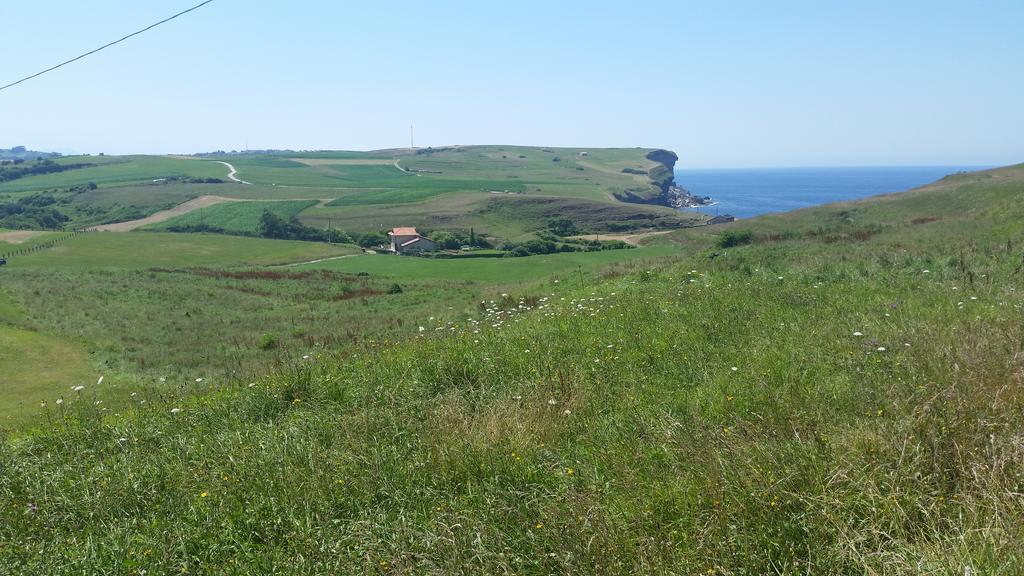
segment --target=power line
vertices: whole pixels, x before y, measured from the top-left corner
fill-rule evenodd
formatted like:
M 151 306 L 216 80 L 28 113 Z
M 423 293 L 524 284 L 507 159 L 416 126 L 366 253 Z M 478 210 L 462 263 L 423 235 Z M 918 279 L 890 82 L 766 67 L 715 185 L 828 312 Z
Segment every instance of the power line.
M 185 14 L 193 11 L 214 1 L 215 0 L 206 0 L 196 5 L 177 13 L 165 19 L 90 51 L 70 59 L 51 67 L 6 85 L 0 87 L 0 91 L 7 89 L 52 71 L 122 42 L 137 35 L 141 34 L 160 25 L 175 19 Z

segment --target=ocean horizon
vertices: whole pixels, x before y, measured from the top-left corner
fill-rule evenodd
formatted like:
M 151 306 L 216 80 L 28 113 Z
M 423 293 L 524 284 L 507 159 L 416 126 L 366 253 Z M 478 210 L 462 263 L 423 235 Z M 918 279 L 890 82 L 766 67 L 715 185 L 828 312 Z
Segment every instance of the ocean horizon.
M 784 212 L 835 202 L 853 200 L 881 194 L 905 191 L 931 183 L 949 174 L 991 168 L 986 166 L 865 166 L 861 167 L 814 167 L 710 169 L 676 169 L 675 174 L 676 183 L 696 195 L 712 197 L 713 205 L 697 208 L 685 208 L 711 215 L 730 214 L 738 218 L 747 218 L 767 213 Z

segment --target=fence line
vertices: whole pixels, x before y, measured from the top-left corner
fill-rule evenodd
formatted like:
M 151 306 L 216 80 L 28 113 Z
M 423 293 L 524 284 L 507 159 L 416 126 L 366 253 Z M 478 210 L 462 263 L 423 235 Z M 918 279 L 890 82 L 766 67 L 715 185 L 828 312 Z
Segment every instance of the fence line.
M 13 257 L 26 255 L 44 249 L 50 248 L 57 244 L 82 234 L 90 232 L 89 230 L 80 229 L 69 232 L 59 237 L 23 248 L 17 249 L 13 249 L 5 253 L 0 253 L 0 258 L 9 260 Z

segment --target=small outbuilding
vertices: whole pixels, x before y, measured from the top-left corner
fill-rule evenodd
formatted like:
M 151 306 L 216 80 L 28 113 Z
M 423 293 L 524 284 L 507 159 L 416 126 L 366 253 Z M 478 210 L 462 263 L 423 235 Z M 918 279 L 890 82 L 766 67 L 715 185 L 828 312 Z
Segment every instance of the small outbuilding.
M 437 244 L 429 239 L 419 234 L 415 227 L 395 227 L 388 234 L 390 241 L 389 251 L 398 254 L 433 251 L 437 249 Z
M 736 220 L 736 217 L 729 214 L 715 216 L 706 223 L 709 225 L 722 224 L 732 222 Z

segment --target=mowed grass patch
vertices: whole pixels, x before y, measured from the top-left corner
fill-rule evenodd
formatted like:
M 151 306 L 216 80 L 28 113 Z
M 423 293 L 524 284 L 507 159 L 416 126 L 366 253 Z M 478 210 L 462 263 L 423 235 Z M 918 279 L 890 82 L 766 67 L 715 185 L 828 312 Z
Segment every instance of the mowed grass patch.
M 192 227 L 202 225 L 218 228 L 230 232 L 253 233 L 257 232 L 263 212 L 270 212 L 287 220 L 297 215 L 304 210 L 319 203 L 315 200 L 287 200 L 264 202 L 256 201 L 223 203 L 193 211 L 154 225 L 147 226 L 145 230 L 168 230 L 177 227 Z
M 96 381 L 97 375 L 84 348 L 70 340 L 0 324 L 0 401 L 0 427 L 26 421 L 34 413 L 39 413 L 42 401 L 51 405 L 59 398 L 72 395 L 72 386 L 90 384 Z
M 182 234 L 158 232 L 95 232 L 80 235 L 47 249 L 11 259 L 7 267 L 12 270 L 20 268 L 47 268 L 80 269 L 114 268 L 131 269 L 158 267 L 266 265 L 299 262 L 334 256 L 359 253 L 359 249 L 353 246 L 296 241 L 241 237 L 212 234 Z

